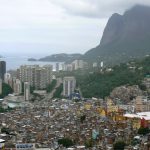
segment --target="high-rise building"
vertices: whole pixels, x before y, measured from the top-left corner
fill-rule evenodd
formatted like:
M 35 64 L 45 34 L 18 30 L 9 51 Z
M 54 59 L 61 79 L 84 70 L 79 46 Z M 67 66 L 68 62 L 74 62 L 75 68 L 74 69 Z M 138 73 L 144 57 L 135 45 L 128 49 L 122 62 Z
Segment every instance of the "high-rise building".
M 63 68 L 64 70 L 62 71 L 73 71 L 74 67 L 73 69 L 74 65 L 70 64 L 64 64 Z
M 65 64 L 63 63 L 62 65 L 61 63 L 62 71 L 65 71 Z
M 9 82 L 11 79 L 11 74 L 7 73 L 5 73 L 4 78 L 4 82 L 7 84 L 9 84 Z
M 84 61 L 82 60 L 75 60 L 72 62 L 73 68 L 73 70 L 83 69 L 84 67 Z
M 59 72 L 59 63 L 56 63 L 56 72 Z
M 40 69 L 36 69 L 35 78 L 35 88 L 38 89 L 42 89 L 46 88 L 47 84 L 47 75 L 46 77 L 47 70 L 44 68 L 38 68 Z
M 2 79 L 0 79 L 0 94 L 2 94 Z
M 30 86 L 29 82 L 24 82 L 24 100 L 26 101 L 30 100 Z
M 4 61 L 0 61 L 0 77 L 4 82 L 4 76 L 6 72 L 6 62 Z
M 17 72 L 20 74 L 20 78 L 19 79 L 23 82 L 29 82 L 31 86 L 34 86 L 34 77 L 35 69 L 39 67 L 39 65 L 25 65 L 20 67 L 20 72 Z
M 46 88 L 49 83 L 50 85 L 50 83 L 52 80 L 52 65 L 46 65 L 42 67 L 41 67 L 38 65 L 28 65 L 30 66 L 25 65 L 23 66 L 21 66 L 18 72 L 19 75 L 17 76 L 21 76 L 18 78 L 23 82 L 29 82 L 31 86 L 35 87 L 37 89 L 42 89 Z
M 13 84 L 13 89 L 15 94 L 19 94 L 18 95 L 22 93 L 22 82 L 18 79 L 16 79 Z
M 74 94 L 74 91 L 76 87 L 76 81 L 75 77 L 64 77 L 63 84 L 63 95 L 67 97 L 70 96 L 73 92 Z
M 47 84 L 50 84 L 51 83 L 53 74 L 52 75 L 53 67 L 52 65 L 46 65 L 42 67 L 46 69 L 46 78 L 47 82 L 46 80 Z

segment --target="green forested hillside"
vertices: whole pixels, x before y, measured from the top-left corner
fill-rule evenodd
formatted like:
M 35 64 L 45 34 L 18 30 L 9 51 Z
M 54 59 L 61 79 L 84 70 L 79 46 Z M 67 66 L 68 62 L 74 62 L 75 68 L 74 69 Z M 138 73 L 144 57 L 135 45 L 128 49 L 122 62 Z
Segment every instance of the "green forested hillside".
M 105 67 L 103 72 L 98 71 L 98 68 L 93 70 L 79 70 L 72 72 L 63 72 L 59 73 L 59 77 L 70 76 L 75 76 L 77 81 L 77 87 L 80 88 L 81 93 L 82 91 L 82 96 L 87 98 L 92 97 L 99 97 L 103 98 L 107 96 L 109 96 L 110 92 L 115 88 L 119 86 L 126 85 L 140 85 L 140 87 L 142 87 L 141 84 L 143 79 L 148 75 L 150 75 L 150 56 L 148 57 L 146 57 L 142 60 L 137 60 L 130 62 L 126 64 L 121 64 L 113 67 L 111 72 L 107 72 Z
M 12 89 L 8 84 L 4 83 L 2 85 L 2 94 L 0 94 L 0 98 L 3 98 L 9 94 L 10 94 L 14 91 Z
M 141 85 L 142 82 L 141 82 L 145 76 L 150 74 L 150 57 L 148 57 L 140 61 L 138 61 L 127 64 L 123 64 L 114 67 L 112 72 L 99 73 L 87 74 L 83 76 L 76 76 L 78 85 L 80 88 L 82 92 L 83 97 L 99 97 L 104 98 L 104 97 L 109 95 L 110 93 L 114 88 L 119 86 L 128 84 L 129 85 Z M 131 63 L 133 67 L 134 65 L 135 67 L 135 69 L 131 69 Z

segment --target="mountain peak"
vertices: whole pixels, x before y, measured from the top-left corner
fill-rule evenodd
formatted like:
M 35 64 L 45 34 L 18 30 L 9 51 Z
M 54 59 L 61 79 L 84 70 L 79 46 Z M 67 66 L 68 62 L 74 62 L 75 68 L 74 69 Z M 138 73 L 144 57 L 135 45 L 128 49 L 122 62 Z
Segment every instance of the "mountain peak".
M 135 6 L 129 9 L 122 15 L 116 13 L 112 15 L 109 19 L 107 24 L 104 30 L 100 45 L 93 49 L 89 51 L 85 54 L 85 59 L 87 56 L 88 60 L 91 56 L 93 60 L 97 59 L 97 56 L 100 56 L 101 60 L 101 61 L 105 61 L 110 63 L 115 62 L 119 63 L 120 62 L 124 62 L 129 60 L 132 58 L 136 58 L 145 56 L 150 54 L 150 6 L 139 5 L 135 5 Z
M 100 45 L 102 46 L 107 44 L 113 41 L 111 40 L 114 39 L 114 35 L 116 35 L 120 34 L 120 31 L 122 27 L 123 22 L 122 17 L 120 14 L 116 13 L 114 13 L 110 18 L 108 21 L 108 22 L 103 33 L 103 34 Z

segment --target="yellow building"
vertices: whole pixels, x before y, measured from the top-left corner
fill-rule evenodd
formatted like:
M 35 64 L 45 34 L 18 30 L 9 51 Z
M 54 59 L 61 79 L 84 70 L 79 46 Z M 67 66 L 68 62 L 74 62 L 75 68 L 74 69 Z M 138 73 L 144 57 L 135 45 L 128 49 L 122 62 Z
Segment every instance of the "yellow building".
M 111 106 L 115 104 L 114 103 L 112 99 L 108 98 L 107 99 L 107 106 Z
M 108 114 L 110 112 L 118 112 L 119 108 L 118 106 L 114 105 L 115 106 L 111 105 L 109 105 L 107 106 L 107 110 Z
M 85 104 L 84 107 L 86 110 L 90 110 L 92 106 L 91 104 Z
M 103 108 L 97 108 L 97 112 L 101 115 L 99 116 L 106 117 L 107 113 L 105 109 Z

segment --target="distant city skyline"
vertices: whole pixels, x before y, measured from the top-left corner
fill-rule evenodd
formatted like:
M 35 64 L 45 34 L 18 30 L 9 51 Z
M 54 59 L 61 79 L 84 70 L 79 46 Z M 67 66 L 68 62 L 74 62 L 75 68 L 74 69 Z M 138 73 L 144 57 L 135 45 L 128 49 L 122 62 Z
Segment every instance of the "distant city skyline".
M 97 46 L 100 42 L 101 37 L 105 26 L 107 22 L 109 17 L 114 13 L 118 13 L 122 14 L 125 10 L 137 4 L 150 5 L 150 1 L 146 0 L 125 0 L 111 0 L 107 1 L 95 0 L 91 1 L 91 0 L 52 0 L 0 0 L 0 55 L 5 55 L 9 56 L 14 55 L 26 55 L 34 57 L 50 55 L 56 53 L 84 53 L 90 49 Z

